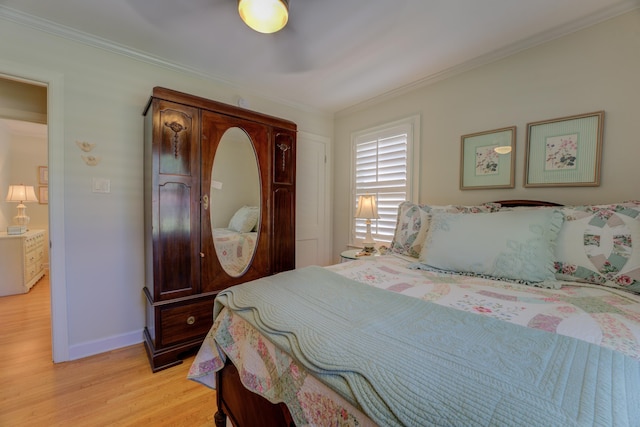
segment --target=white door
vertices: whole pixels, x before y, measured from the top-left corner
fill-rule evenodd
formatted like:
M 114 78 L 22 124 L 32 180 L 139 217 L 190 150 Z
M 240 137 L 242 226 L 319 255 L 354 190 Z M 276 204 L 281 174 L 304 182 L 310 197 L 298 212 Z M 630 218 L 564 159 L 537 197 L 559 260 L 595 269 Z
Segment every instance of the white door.
M 329 252 L 331 247 L 329 213 L 329 189 L 327 169 L 327 160 L 330 140 L 327 138 L 299 131 L 297 139 L 296 214 L 296 268 L 312 265 L 328 265 L 331 261 L 331 256 Z

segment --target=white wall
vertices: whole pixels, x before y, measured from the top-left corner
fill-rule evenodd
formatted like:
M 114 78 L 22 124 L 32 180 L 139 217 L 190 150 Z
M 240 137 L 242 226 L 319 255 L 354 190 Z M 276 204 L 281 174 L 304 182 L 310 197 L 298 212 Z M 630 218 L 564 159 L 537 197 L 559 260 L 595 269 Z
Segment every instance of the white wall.
M 161 86 L 232 104 L 241 96 L 249 101 L 252 109 L 296 122 L 299 129 L 320 135 L 332 136 L 333 126 L 332 117 L 297 106 L 283 105 L 220 83 L 170 68 L 139 61 L 125 56 L 64 39 L 0 18 L 0 75 L 4 68 L 25 68 L 43 70 L 52 75 L 60 75 L 63 83 L 64 116 L 64 254 L 66 274 L 68 337 L 71 358 L 141 341 L 144 324 L 144 310 L 142 290 L 144 282 L 143 255 L 143 153 L 142 142 L 143 128 L 142 111 L 154 86 Z M 88 166 L 80 157 L 82 153 L 75 141 L 86 141 L 97 145 L 91 154 L 101 158 L 97 166 Z M 111 180 L 111 194 L 92 193 L 91 187 L 93 176 Z
M 541 199 L 570 204 L 589 203 L 606 203 L 640 198 L 640 133 L 638 129 L 640 83 L 640 9 L 501 60 L 362 109 L 339 114 L 335 122 L 334 257 L 347 246 L 349 232 L 349 186 L 344 184 L 350 182 L 350 136 L 352 132 L 415 114 L 421 114 L 421 157 L 420 202 L 435 204 L 459 203 L 468 204 L 504 199 Z M 605 110 L 605 119 L 601 183 L 599 187 L 523 188 L 524 150 L 527 122 Z M 460 136 L 466 134 L 505 127 L 517 125 L 516 164 L 516 188 L 504 190 L 459 191 Z

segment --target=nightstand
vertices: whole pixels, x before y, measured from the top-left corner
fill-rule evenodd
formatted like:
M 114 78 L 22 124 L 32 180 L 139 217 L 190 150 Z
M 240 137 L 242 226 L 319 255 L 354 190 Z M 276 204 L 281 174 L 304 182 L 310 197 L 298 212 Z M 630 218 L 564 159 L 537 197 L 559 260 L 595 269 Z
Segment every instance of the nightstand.
M 345 262 L 353 260 L 368 260 L 380 255 L 381 254 L 377 251 L 369 255 L 365 255 L 357 256 L 361 253 L 361 249 L 354 249 L 352 250 L 348 250 L 344 251 L 340 254 L 341 258 L 341 262 Z

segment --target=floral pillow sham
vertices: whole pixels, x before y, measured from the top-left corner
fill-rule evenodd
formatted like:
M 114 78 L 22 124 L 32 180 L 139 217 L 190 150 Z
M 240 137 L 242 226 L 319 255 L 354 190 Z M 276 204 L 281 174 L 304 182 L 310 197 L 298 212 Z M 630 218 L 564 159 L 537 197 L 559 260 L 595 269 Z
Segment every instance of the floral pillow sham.
M 442 205 L 444 206 L 417 204 L 409 201 L 405 201 L 398 206 L 398 217 L 393 239 L 390 246 L 390 252 L 406 255 L 416 258 L 420 256 L 429 228 L 430 218 L 430 213 L 438 211 L 453 213 L 470 213 L 497 212 L 501 206 L 497 203 L 487 203 L 475 206 L 451 205 Z
M 559 234 L 556 249 L 556 259 L 555 266 L 557 279 L 583 282 L 623 289 L 640 294 L 640 202 L 626 202 L 617 204 L 563 207 L 565 222 Z

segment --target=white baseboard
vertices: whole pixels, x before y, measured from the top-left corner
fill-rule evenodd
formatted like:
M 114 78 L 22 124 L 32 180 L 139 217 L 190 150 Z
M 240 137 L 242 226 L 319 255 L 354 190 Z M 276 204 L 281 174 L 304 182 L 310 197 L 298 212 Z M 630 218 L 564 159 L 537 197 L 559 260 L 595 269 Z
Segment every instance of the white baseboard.
M 143 332 L 142 329 L 137 331 L 110 337 L 103 339 L 72 345 L 69 348 L 69 360 L 74 360 L 102 353 L 116 349 L 140 343 L 143 341 Z

